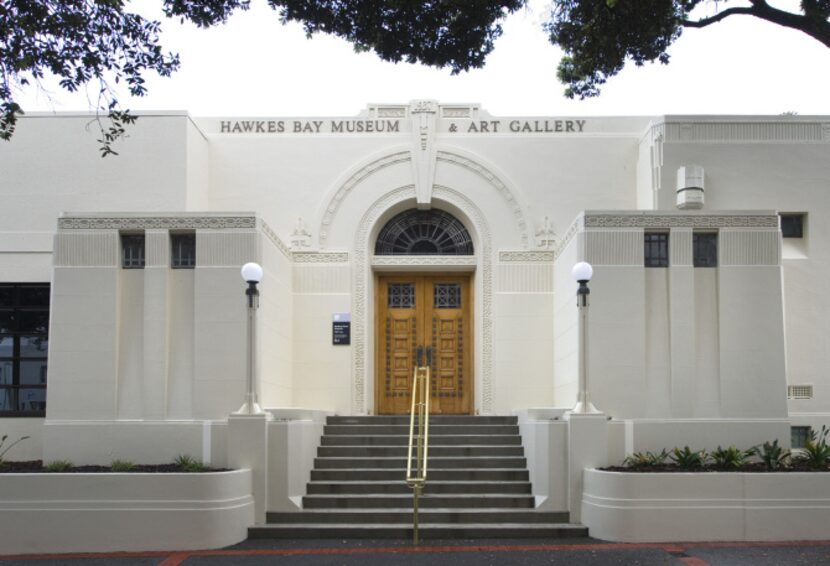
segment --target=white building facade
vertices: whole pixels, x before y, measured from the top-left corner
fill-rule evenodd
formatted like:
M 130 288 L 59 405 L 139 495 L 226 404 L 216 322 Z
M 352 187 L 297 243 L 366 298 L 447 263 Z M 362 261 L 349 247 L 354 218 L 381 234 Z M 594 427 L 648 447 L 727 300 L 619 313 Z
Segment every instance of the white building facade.
M 830 117 L 667 116 L 611 118 L 497 117 L 476 105 L 415 101 L 409 104 L 371 105 L 355 117 L 263 118 L 192 118 L 184 113 L 142 114 L 112 158 L 100 159 L 90 115 L 25 115 L 12 141 L 0 145 L 0 369 L 0 426 L 5 434 L 33 436 L 15 456 L 103 464 L 117 459 L 156 462 L 184 453 L 224 466 L 227 450 L 227 417 L 243 403 L 245 391 L 245 286 L 238 268 L 251 260 L 264 266 L 257 340 L 260 404 L 287 414 L 313 409 L 345 415 L 400 413 L 408 409 L 408 391 L 418 346 L 433 352 L 433 409 L 444 414 L 510 414 L 536 408 L 551 418 L 575 404 L 577 391 L 577 314 L 570 269 L 578 260 L 592 263 L 588 372 L 591 401 L 611 418 L 608 458 L 619 461 L 627 452 L 689 444 L 703 447 L 782 440 L 830 422 L 829 300 L 822 291 L 829 275 L 825 214 L 830 214 Z M 333 336 L 333 321 L 349 322 L 348 339 Z

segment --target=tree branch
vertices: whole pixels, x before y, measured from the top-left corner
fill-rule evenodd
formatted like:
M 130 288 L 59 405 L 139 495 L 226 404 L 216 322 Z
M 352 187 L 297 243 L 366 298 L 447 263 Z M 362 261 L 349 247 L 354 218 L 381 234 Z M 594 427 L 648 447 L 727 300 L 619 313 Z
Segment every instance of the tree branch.
M 817 40 L 827 47 L 830 47 L 830 21 L 820 15 L 796 14 L 770 6 L 765 0 L 750 0 L 752 5 L 748 7 L 735 7 L 727 9 L 713 16 L 699 20 L 682 20 L 682 26 L 693 28 L 702 28 L 720 21 L 730 16 L 738 14 L 751 15 L 778 25 L 798 30 Z
M 683 20 L 682 24 L 684 27 L 697 28 L 702 28 L 720 21 L 732 15 L 739 14 L 743 14 L 754 15 L 754 8 L 750 7 L 733 7 L 718 13 L 713 16 L 699 20 Z

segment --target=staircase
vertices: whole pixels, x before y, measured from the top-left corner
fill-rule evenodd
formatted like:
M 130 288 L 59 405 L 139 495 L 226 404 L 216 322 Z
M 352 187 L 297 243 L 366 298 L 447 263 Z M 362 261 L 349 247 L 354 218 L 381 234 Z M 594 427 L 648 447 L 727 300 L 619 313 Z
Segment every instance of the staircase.
M 430 416 L 428 475 L 426 487 L 420 499 L 419 532 L 421 538 L 521 538 L 534 537 L 557 538 L 584 537 L 588 534 L 585 526 L 568 524 L 568 512 L 536 512 L 516 417 L 464 416 Z M 249 528 L 249 538 L 412 538 L 412 491 L 405 483 L 409 417 L 377 416 L 373 417 L 329 417 L 300 512 L 267 512 L 267 524 Z

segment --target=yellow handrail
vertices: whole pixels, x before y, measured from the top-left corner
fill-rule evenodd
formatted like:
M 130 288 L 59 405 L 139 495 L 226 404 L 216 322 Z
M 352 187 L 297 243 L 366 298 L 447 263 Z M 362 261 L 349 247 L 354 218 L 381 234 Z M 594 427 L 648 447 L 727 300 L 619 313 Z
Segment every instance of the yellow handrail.
M 429 394 L 428 389 L 430 381 L 429 354 L 427 354 L 427 365 L 417 367 L 414 372 L 408 448 L 407 457 L 407 469 L 406 482 L 413 490 L 413 541 L 415 545 L 419 543 L 418 526 L 419 498 L 426 483 L 427 475 L 428 447 L 429 412 Z M 415 469 L 413 471 L 413 447 L 416 451 Z M 417 433 L 416 430 L 416 415 L 417 417 Z

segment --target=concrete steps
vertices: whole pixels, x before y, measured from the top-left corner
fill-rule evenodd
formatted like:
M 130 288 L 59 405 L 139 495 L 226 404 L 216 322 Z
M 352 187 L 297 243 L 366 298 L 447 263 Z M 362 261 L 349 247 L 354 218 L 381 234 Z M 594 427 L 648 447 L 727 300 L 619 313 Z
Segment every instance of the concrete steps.
M 516 417 L 431 416 L 430 421 L 430 440 L 427 484 L 419 502 L 420 538 L 546 538 L 587 536 L 587 528 L 569 523 L 567 512 L 536 512 Z M 249 529 L 250 538 L 412 538 L 412 491 L 405 483 L 409 417 L 377 416 L 373 417 L 329 417 L 300 512 L 269 512 L 264 524 Z

